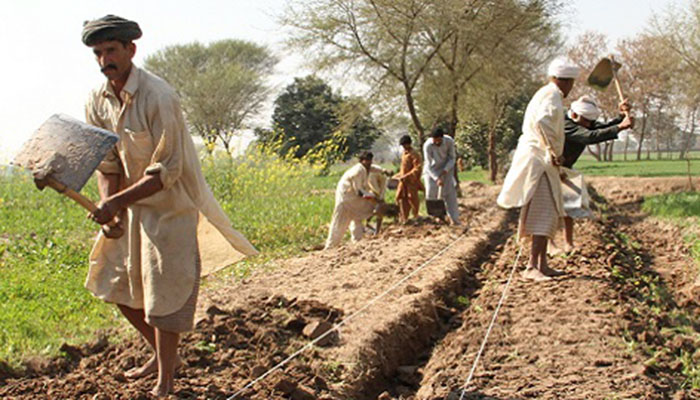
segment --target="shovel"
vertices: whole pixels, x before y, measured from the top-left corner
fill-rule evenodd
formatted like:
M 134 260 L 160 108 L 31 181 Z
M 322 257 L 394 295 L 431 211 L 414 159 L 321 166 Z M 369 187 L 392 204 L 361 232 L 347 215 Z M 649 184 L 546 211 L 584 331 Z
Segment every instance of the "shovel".
M 614 81 L 620 100 L 623 101 L 624 97 L 621 86 L 617 77 L 617 71 L 621 68 L 621 64 L 614 60 L 613 56 L 605 57 L 601 59 L 590 74 L 587 80 L 590 86 L 599 90 L 604 90 L 609 86 L 612 81 Z
M 89 125 L 63 114 L 55 114 L 45 121 L 26 143 L 12 161 L 13 165 L 30 169 L 36 178 L 44 179 L 48 185 L 58 192 L 70 198 L 89 211 L 93 212 L 97 210 L 96 205 L 79 192 L 108 152 L 118 140 L 118 136 L 108 131 Z
M 625 100 L 623 92 L 617 76 L 617 72 L 622 66 L 620 63 L 615 61 L 612 55 L 601 59 L 590 74 L 587 80 L 590 86 L 599 90 L 605 90 L 613 80 L 614 81 L 619 98 L 621 102 Z M 623 113 L 627 116 L 627 111 Z
M 442 192 L 443 186 L 439 186 L 437 199 L 426 199 L 426 208 L 428 215 L 438 218 L 445 220 L 444 219 L 446 215 L 446 208 L 444 199 L 442 197 Z

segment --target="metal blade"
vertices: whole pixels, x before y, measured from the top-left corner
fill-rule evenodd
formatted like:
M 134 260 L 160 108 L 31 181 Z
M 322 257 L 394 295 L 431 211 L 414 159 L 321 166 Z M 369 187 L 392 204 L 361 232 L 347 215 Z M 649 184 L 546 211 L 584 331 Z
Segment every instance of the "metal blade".
M 40 175 L 46 176 L 50 175 L 56 180 L 77 192 L 79 192 L 108 152 L 118 140 L 118 136 L 106 130 L 89 125 L 66 115 L 56 114 L 46 120 L 25 144 L 11 163 L 28 169 Z
M 608 57 L 601 59 L 589 75 L 587 81 L 590 86 L 596 89 L 601 90 L 605 90 L 613 80 L 613 72 L 614 64 Z M 614 63 L 617 64 L 617 69 L 622 65 L 618 63 Z

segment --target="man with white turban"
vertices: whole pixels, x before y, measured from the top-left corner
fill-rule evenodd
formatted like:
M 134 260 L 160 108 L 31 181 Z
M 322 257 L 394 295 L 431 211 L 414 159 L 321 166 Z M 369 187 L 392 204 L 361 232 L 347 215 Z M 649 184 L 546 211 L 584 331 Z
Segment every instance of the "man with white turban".
M 335 205 L 327 239 L 324 249 L 329 249 L 337 246 L 341 243 L 344 233 L 350 228 L 353 242 L 360 240 L 364 234 L 363 221 L 372 215 L 379 196 L 371 190 L 368 180 L 370 173 L 380 173 L 391 176 L 391 172 L 372 164 L 373 154 L 368 151 L 359 154 L 359 163 L 348 170 L 344 173 L 337 185 L 335 196 Z
M 561 218 L 565 216 L 563 204 L 559 166 L 563 163 L 564 133 L 564 111 L 563 100 L 573 88 L 574 82 L 579 73 L 579 67 L 564 58 L 557 58 L 549 65 L 548 72 L 550 82 L 538 90 L 529 103 L 526 110 L 523 123 L 523 133 L 520 138 L 510 167 L 497 201 L 500 206 L 506 208 L 522 207 L 520 216 L 519 233 L 520 238 L 532 237 L 531 252 L 528 268 L 523 275 L 526 279 L 531 279 L 537 281 L 550 279 L 554 276 L 561 275 L 560 271 L 549 268 L 547 264 L 547 240 L 555 235 Z
M 619 104 L 620 116 L 607 122 L 597 121 L 601 113 L 595 101 L 590 96 L 582 96 L 571 104 L 569 111 L 565 116 L 564 129 L 565 133 L 564 156 L 563 166 L 570 169 L 584 151 L 586 146 L 611 140 L 617 139 L 619 132 L 633 127 L 634 121 L 630 114 L 630 106 L 626 100 Z M 570 251 L 574 249 L 573 236 L 573 219 L 568 214 L 564 219 L 565 235 L 565 244 L 564 251 Z M 582 183 L 579 188 L 584 196 L 585 187 Z M 574 175 L 579 175 L 574 170 Z

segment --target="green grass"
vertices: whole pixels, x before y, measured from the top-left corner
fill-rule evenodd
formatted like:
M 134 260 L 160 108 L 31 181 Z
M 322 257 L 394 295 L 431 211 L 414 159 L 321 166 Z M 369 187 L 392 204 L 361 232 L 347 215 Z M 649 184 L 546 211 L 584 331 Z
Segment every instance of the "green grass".
M 64 339 L 82 341 L 92 339 L 97 329 L 113 326 L 118 319 L 113 308 L 94 298 L 83 287 L 87 266 L 87 258 L 96 229 L 85 217 L 85 211 L 51 190 L 39 192 L 26 174 L 6 174 L 0 171 L 0 359 L 14 364 L 22 357 L 37 354 L 57 354 L 59 347 Z M 85 190 L 90 197 L 95 197 L 94 183 Z
M 693 257 L 700 262 L 700 230 L 697 228 L 700 227 L 700 192 L 687 192 L 683 193 L 677 193 L 654 196 L 645 198 L 643 206 L 643 210 L 653 215 L 670 220 L 681 227 L 685 233 L 684 238 L 690 248 Z
M 15 170 L 1 169 L 0 175 L 0 360 L 17 367 L 21 360 L 33 355 L 54 356 L 63 342 L 80 343 L 93 339 L 97 329 L 119 326 L 123 323 L 115 308 L 93 297 L 83 286 L 88 267 L 87 260 L 98 227 L 85 218 L 86 212 L 74 203 L 48 188 L 41 193 L 34 186 L 29 175 Z M 303 247 L 323 242 L 332 213 L 336 178 L 318 177 L 314 169 L 300 165 L 288 165 L 272 158 L 251 155 L 236 162 L 226 159 L 209 160 L 202 163 L 205 175 L 216 196 L 236 227 L 261 251 L 262 255 L 237 264 L 221 273 L 243 275 L 271 258 L 286 257 L 299 253 Z M 97 199 L 95 184 L 92 180 L 82 192 L 91 198 Z
M 591 156 L 586 157 L 581 157 L 576 163 L 574 167 L 586 176 L 620 176 L 653 177 L 676 176 L 687 176 L 688 170 L 688 166 L 686 160 L 657 160 L 627 161 L 619 161 L 603 162 L 594 160 Z M 693 176 L 700 176 L 700 157 L 690 160 L 690 171 Z

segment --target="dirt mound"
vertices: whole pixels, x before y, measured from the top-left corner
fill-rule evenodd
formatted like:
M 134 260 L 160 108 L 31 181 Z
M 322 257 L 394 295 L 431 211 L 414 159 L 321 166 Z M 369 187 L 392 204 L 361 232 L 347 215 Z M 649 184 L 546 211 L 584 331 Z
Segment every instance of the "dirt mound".
M 206 316 L 199 320 L 195 331 L 183 338 L 181 352 L 185 365 L 178 373 L 175 395 L 182 399 L 225 399 L 309 342 L 309 326 L 335 323 L 344 315 L 342 310 L 324 305 L 316 301 L 288 299 L 278 295 L 254 300 L 245 308 L 237 307 L 229 310 L 211 306 L 206 311 Z M 0 390 L 0 398 L 53 399 L 130 399 L 149 398 L 144 395 L 155 385 L 155 377 L 132 381 L 126 379 L 123 372 L 146 361 L 152 352 L 139 340 L 110 345 L 102 338 L 99 343 L 80 347 L 64 346 L 65 358 L 36 366 L 25 378 L 8 381 Z M 255 394 L 245 393 L 247 399 L 287 399 L 331 398 L 327 380 L 334 378 L 313 362 L 315 351 L 310 351 L 307 356 L 295 359 L 284 368 L 284 376 L 274 373 L 262 383 L 255 386 Z M 330 347 L 337 345 L 337 337 L 330 337 L 323 346 Z

